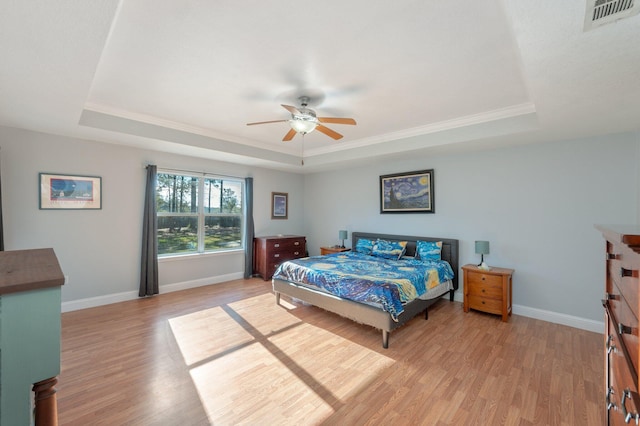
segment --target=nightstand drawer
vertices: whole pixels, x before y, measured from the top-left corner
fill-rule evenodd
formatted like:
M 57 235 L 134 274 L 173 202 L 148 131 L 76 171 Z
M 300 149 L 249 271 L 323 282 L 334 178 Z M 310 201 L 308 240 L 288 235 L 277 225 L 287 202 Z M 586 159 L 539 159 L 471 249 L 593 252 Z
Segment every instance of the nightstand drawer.
M 501 299 L 503 289 L 501 276 L 496 276 L 473 274 L 469 276 L 468 284 L 469 286 L 469 295 L 484 297 L 486 298 Z
M 502 314 L 502 300 L 500 299 L 487 298 L 485 297 L 474 295 L 469 295 L 469 308 L 479 310 L 490 313 L 497 314 Z
M 484 273 L 480 271 L 469 273 L 468 280 L 472 285 L 477 284 L 484 286 L 491 286 L 502 287 L 502 276 L 493 274 Z

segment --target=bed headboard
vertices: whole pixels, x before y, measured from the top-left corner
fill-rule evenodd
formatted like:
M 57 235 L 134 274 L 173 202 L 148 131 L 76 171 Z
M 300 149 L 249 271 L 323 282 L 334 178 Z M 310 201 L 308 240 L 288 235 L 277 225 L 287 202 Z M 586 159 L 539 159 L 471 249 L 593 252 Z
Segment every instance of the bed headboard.
M 458 249 L 459 243 L 457 239 L 411 236 L 356 232 L 352 232 L 352 248 L 355 249 L 358 239 L 362 238 L 371 240 L 382 239 L 390 241 L 408 241 L 406 251 L 406 256 L 414 256 L 416 249 L 416 242 L 419 240 L 431 242 L 442 241 L 443 245 L 442 250 L 442 259 L 448 261 L 454 271 L 453 286 L 457 290 L 459 286 L 458 277 L 459 263 L 459 253 Z

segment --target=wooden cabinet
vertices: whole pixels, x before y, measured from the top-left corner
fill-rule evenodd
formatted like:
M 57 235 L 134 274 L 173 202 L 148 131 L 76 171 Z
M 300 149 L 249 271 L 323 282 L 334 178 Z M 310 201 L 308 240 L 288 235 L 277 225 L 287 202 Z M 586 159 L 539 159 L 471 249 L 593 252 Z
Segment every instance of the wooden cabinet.
M 53 249 L 43 249 L 8 251 L 0 252 L 0 425 L 57 425 L 57 407 L 55 386 L 60 369 L 61 327 L 61 287 L 64 282 L 64 277 Z
M 351 249 L 342 247 L 337 247 L 331 246 L 333 247 L 321 247 L 320 250 L 320 254 L 323 255 L 348 251 Z
M 259 275 L 265 280 L 271 279 L 278 265 L 285 261 L 306 256 L 306 240 L 304 236 L 288 235 L 274 236 L 258 237 L 254 239 L 254 252 L 253 273 Z
M 512 269 L 493 267 L 489 270 L 483 270 L 474 265 L 469 264 L 462 267 L 464 274 L 464 312 L 468 312 L 470 308 L 473 309 L 502 316 L 502 321 L 506 322 L 509 316 L 512 312 L 512 277 L 515 270 Z
M 605 281 L 605 297 L 603 301 L 605 325 L 604 346 L 606 415 L 608 425 L 637 424 L 640 419 L 640 396 L 638 392 L 638 370 L 640 363 L 638 332 L 639 302 L 638 295 L 640 291 L 638 272 L 640 268 L 640 227 L 630 226 L 597 226 L 606 240 L 605 249 L 606 268 Z

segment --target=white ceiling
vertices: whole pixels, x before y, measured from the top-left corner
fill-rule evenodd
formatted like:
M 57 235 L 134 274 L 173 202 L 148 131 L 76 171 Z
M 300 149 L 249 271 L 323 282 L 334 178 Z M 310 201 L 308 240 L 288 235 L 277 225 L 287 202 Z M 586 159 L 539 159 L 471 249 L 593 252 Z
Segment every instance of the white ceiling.
M 303 2 L 288 0 L 261 1 L 149 0 L 0 0 L 0 124 L 64 135 L 202 157 L 304 172 L 344 166 L 347 161 L 366 161 L 400 152 L 483 148 L 640 130 L 640 16 L 635 16 L 584 32 L 585 0 L 512 0 L 404 1 L 366 0 Z M 246 127 L 247 122 L 287 119 L 291 116 L 280 104 L 299 106 L 299 96 L 311 96 L 310 106 L 321 116 L 353 117 L 358 126 L 327 125 L 345 136 L 337 142 L 317 131 L 289 142 L 280 141 L 289 128 L 287 122 Z

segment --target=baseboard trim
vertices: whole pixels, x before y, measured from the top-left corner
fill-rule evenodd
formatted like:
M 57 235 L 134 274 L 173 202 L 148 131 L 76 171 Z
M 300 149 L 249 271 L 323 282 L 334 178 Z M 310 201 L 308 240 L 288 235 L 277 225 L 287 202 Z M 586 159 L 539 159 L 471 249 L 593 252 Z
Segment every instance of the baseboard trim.
M 527 317 L 563 325 L 603 334 L 604 332 L 604 322 L 596 321 L 583 318 L 560 313 L 514 304 L 512 311 L 513 314 Z M 464 303 L 463 294 L 459 291 L 455 293 L 454 300 Z
M 138 299 L 138 290 L 118 293 L 64 302 L 61 305 L 61 312 L 68 312 L 116 303 Z M 233 273 L 219 276 L 163 285 L 160 286 L 160 294 L 173 292 L 235 280 L 243 278 L 243 273 Z
M 513 314 L 514 314 L 581 329 L 598 333 L 604 333 L 604 322 L 596 321 L 555 312 L 519 305 L 513 305 Z M 71 301 L 62 303 L 61 308 L 62 312 L 67 312 L 121 302 L 138 299 L 138 291 L 125 292 Z M 242 273 L 235 273 L 219 276 L 163 285 L 160 286 L 160 294 L 178 291 L 235 280 L 244 278 Z M 459 291 L 455 293 L 454 300 L 463 303 L 463 294 Z M 442 297 L 449 298 L 448 294 Z

